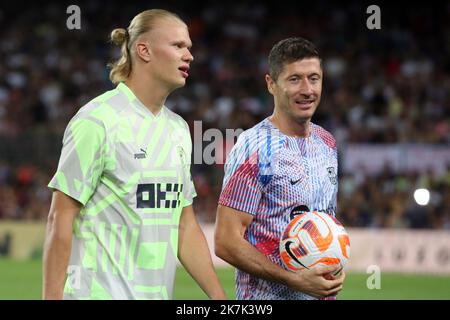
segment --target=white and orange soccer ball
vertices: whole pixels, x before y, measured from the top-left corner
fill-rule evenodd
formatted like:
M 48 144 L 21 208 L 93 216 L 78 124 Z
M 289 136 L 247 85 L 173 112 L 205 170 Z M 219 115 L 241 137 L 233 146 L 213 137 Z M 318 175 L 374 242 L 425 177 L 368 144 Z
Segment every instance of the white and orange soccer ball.
M 281 259 L 286 268 L 292 271 L 297 271 L 305 269 L 309 269 L 319 264 L 326 265 L 340 265 L 333 274 L 339 273 L 346 264 L 350 256 L 350 243 L 348 234 L 342 224 L 335 218 L 325 213 L 315 211 L 313 212 L 306 212 L 294 217 L 287 226 L 280 240 L 279 246 Z

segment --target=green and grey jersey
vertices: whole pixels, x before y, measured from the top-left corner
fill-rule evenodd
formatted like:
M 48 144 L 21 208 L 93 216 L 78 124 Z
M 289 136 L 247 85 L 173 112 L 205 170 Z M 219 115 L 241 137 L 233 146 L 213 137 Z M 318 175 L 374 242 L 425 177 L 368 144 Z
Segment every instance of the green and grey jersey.
M 178 244 L 178 227 L 182 208 L 191 204 L 196 194 L 190 173 L 190 164 L 192 144 L 188 125 L 182 118 L 165 107 L 155 116 L 142 104 L 124 83 L 120 83 L 116 88 L 97 97 L 81 108 L 69 123 L 64 134 L 62 151 L 57 171 L 49 184 L 50 188 L 57 189 L 80 202 L 83 206 L 74 223 L 72 247 L 64 293 L 64 299 L 171 299 L 176 268 Z

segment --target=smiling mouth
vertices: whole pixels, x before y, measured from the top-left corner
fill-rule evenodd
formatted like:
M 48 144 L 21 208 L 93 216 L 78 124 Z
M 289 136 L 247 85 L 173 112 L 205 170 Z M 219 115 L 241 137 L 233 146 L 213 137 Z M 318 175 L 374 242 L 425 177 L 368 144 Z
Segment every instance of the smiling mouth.
M 311 107 L 315 101 L 316 100 L 295 100 L 295 104 L 301 108 L 303 109 L 307 109 Z

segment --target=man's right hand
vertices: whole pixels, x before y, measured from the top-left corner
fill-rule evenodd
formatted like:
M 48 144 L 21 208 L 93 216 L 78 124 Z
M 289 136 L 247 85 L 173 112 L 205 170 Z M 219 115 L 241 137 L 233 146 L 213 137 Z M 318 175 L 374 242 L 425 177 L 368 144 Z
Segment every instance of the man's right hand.
M 342 289 L 345 276 L 344 269 L 335 277 L 329 275 L 338 269 L 339 265 L 332 265 L 326 266 L 322 265 L 318 265 L 310 269 L 300 271 L 292 274 L 287 285 L 293 289 L 300 291 L 317 298 L 332 296 L 336 295 Z

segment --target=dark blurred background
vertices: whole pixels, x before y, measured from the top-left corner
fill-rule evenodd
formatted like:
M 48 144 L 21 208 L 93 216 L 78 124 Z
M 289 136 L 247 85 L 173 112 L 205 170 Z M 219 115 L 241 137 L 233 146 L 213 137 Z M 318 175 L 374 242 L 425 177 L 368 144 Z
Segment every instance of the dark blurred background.
M 131 19 L 143 9 L 164 8 L 179 14 L 189 25 L 195 58 L 186 87 L 173 92 L 166 105 L 184 117 L 192 128 L 195 121 L 202 121 L 203 129 L 248 129 L 272 113 L 274 101 L 266 89 L 264 76 L 267 71 L 267 58 L 270 48 L 281 39 L 292 36 L 306 37 L 317 45 L 324 62 L 324 81 L 322 101 L 313 121 L 333 133 L 337 140 L 340 159 L 338 217 L 346 226 L 376 228 L 419 228 L 450 229 L 450 4 L 446 2 L 411 4 L 404 2 L 384 2 L 370 3 L 357 1 L 335 2 L 328 1 L 274 2 L 241 1 L 237 3 L 222 1 L 169 2 L 165 1 L 116 2 L 90 1 L 45 3 L 16 1 L 12 4 L 1 4 L 0 17 L 0 219 L 19 220 L 45 220 L 49 209 L 51 193 L 46 186 L 57 168 L 64 130 L 70 118 L 88 101 L 112 87 L 106 64 L 118 56 L 119 50 L 108 43 L 109 34 L 115 27 L 127 27 Z M 194 206 L 201 222 L 214 222 L 218 196 L 222 187 L 223 166 L 202 164 L 192 168 L 198 196 Z M 66 7 L 75 3 L 81 8 L 81 30 L 68 30 Z M 381 7 L 381 30 L 368 30 L 366 9 L 372 3 Z M 432 193 L 428 205 L 417 205 L 412 193 L 419 188 L 426 188 Z

